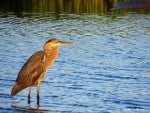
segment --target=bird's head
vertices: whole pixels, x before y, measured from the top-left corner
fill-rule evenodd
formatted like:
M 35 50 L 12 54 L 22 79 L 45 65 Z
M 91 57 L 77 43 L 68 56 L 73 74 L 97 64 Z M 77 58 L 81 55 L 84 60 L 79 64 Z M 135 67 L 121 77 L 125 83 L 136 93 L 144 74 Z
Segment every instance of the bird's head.
M 74 44 L 75 43 L 69 42 L 67 42 L 61 41 L 55 38 L 53 38 L 49 40 L 45 43 L 44 48 L 46 50 L 57 47 L 62 46 L 70 46 Z

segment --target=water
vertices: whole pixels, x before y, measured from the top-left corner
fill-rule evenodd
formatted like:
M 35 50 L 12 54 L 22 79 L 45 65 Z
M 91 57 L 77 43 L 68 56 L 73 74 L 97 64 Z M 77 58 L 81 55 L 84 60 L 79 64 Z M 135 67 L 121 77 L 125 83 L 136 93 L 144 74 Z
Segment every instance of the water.
M 68 14 L 62 14 L 55 16 L 52 14 L 35 14 L 34 16 L 26 15 L 21 18 L 17 17 L 12 13 L 5 14 L 1 13 L 0 22 L 0 84 L 0 112 L 20 113 L 21 112 L 25 113 L 30 112 L 41 112 L 64 113 L 64 112 L 75 113 L 146 113 L 150 112 L 150 60 L 150 14 L 136 14 L 114 15 L 107 15 L 103 16 L 83 14 L 82 15 Z M 33 88 L 31 102 L 32 110 L 21 108 L 28 106 L 27 99 L 28 89 L 24 90 L 14 97 L 10 96 L 11 89 L 14 82 L 20 69 L 24 63 L 34 52 L 42 49 L 43 45 L 50 37 L 56 37 L 62 40 L 75 42 L 77 45 L 70 47 L 61 47 L 59 56 L 54 65 L 49 70 L 41 85 L 40 100 L 40 107 L 38 108 L 36 104 L 36 88 Z

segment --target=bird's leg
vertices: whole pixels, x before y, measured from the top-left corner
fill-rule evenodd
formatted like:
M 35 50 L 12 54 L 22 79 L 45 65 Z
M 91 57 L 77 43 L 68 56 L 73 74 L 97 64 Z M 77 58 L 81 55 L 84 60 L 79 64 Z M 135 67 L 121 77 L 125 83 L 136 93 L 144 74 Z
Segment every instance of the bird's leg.
M 39 105 L 39 101 L 40 97 L 39 95 L 40 91 L 40 85 L 38 85 L 37 90 L 37 105 Z
M 30 104 L 30 96 L 32 87 L 29 87 L 29 91 L 28 98 L 28 104 Z

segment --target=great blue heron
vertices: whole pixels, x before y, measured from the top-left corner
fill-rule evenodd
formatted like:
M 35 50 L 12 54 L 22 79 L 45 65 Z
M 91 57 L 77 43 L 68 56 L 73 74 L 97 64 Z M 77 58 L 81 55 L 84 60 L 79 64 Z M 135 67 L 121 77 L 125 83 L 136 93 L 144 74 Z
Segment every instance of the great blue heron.
M 39 95 L 40 89 L 40 85 L 41 81 L 45 75 L 48 69 L 54 62 L 58 55 L 58 47 L 64 45 L 73 45 L 73 43 L 71 42 L 65 42 L 55 39 L 57 38 L 53 38 L 49 40 L 44 44 L 44 46 L 43 51 L 38 51 L 33 54 L 27 61 L 23 66 L 19 73 L 15 83 L 13 86 L 11 93 L 12 96 L 16 95 L 17 93 L 26 88 L 29 87 L 28 102 L 29 105 L 30 103 L 30 99 L 31 89 L 33 86 L 37 86 L 37 103 L 39 106 L 39 100 L 40 96 Z

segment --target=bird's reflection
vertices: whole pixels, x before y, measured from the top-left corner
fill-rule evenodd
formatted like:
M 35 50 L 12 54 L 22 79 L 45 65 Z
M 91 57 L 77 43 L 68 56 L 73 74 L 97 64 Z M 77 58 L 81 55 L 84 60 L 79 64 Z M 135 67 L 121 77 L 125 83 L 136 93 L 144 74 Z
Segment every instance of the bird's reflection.
M 26 106 L 16 105 L 12 104 L 11 106 L 14 110 L 15 108 L 15 112 L 17 109 L 17 111 L 21 111 L 27 113 L 47 113 L 50 111 L 47 109 L 43 109 L 39 107 L 41 106 L 38 105 L 34 107 L 33 107 L 29 104 Z

